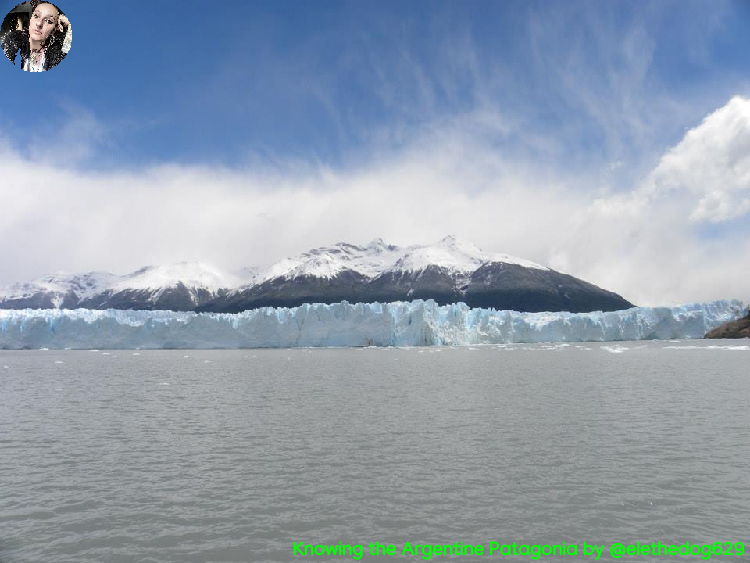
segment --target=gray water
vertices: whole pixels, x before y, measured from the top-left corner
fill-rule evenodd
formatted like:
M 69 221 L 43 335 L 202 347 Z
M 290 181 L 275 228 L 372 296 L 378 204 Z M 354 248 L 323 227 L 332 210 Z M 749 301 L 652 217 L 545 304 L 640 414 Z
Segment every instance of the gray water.
M 293 542 L 366 544 L 443 543 L 566 543 L 744 541 L 750 548 L 750 347 L 748 341 L 683 341 L 571 346 L 521 345 L 483 348 L 262 350 L 254 351 L 32 351 L 0 352 L 0 562 L 135 562 L 346 561 L 352 556 L 304 556 L 293 553 Z M 504 557 L 484 554 L 439 560 L 488 561 Z M 365 561 L 419 560 L 399 553 L 396 557 L 364 557 Z M 542 557 L 542 561 L 594 560 L 590 557 Z M 665 557 L 636 556 L 621 561 L 664 561 Z

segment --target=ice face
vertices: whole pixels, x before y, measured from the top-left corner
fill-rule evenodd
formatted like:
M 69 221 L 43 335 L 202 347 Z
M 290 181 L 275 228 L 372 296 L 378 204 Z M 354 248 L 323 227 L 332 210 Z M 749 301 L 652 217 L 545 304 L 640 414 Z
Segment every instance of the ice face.
M 700 338 L 711 329 L 742 316 L 744 312 L 742 302 L 725 300 L 672 307 L 638 308 L 615 312 L 569 313 L 527 313 L 471 308 L 462 303 L 440 306 L 431 300 L 409 302 L 353 304 L 345 302 L 334 304 L 307 304 L 294 308 L 263 308 L 236 314 L 219 314 L 163 311 L 99 310 L 0 310 L 0 349 L 72 348 L 77 349 L 249 348 L 260 347 L 384 346 L 470 345 L 513 343 L 607 341 Z

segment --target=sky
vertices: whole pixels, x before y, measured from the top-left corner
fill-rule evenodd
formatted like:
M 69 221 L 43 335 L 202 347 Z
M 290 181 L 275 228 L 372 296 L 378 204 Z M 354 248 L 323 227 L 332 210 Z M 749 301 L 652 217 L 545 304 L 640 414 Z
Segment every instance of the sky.
M 197 259 L 228 270 L 267 265 L 289 255 L 341 241 L 362 245 L 377 237 L 398 245 L 429 244 L 451 234 L 487 250 L 519 256 L 595 283 L 639 305 L 665 305 L 725 298 L 750 299 L 750 0 L 659 1 L 374 1 L 102 2 L 59 1 L 75 32 L 69 57 L 48 73 L 25 73 L 5 59 L 0 61 L 0 284 L 29 280 L 54 271 L 128 273 L 146 265 Z M 17 3 L 0 0 L 3 15 Z

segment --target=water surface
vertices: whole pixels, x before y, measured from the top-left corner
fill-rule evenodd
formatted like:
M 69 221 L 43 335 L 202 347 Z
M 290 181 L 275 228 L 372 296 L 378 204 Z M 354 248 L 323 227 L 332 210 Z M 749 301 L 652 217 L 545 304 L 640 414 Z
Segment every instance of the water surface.
M 500 542 L 556 543 L 662 541 L 707 543 L 742 540 L 750 547 L 750 439 L 749 341 L 686 341 L 569 345 L 516 345 L 475 348 L 345 349 L 226 351 L 0 351 L 0 562 L 204 562 L 350 560 L 346 557 L 307 558 L 293 555 L 293 542 L 322 543 L 487 543 Z

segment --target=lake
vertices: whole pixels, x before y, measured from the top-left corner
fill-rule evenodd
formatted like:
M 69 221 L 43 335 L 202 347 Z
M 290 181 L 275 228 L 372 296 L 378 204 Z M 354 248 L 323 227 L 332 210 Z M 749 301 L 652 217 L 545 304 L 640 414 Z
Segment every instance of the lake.
M 395 544 L 397 556 L 364 556 L 365 561 L 425 560 L 415 555 L 401 555 L 404 544 L 569 544 L 626 542 L 745 542 L 750 548 L 750 341 L 697 340 L 446 348 L 320 349 L 203 351 L 0 351 L 0 562 L 259 562 L 352 560 L 352 555 L 300 555 L 294 544 Z M 503 555 L 434 556 L 432 560 L 490 561 Z M 595 560 L 591 557 L 542 556 L 543 561 Z M 665 561 L 665 556 L 637 555 L 621 561 Z

